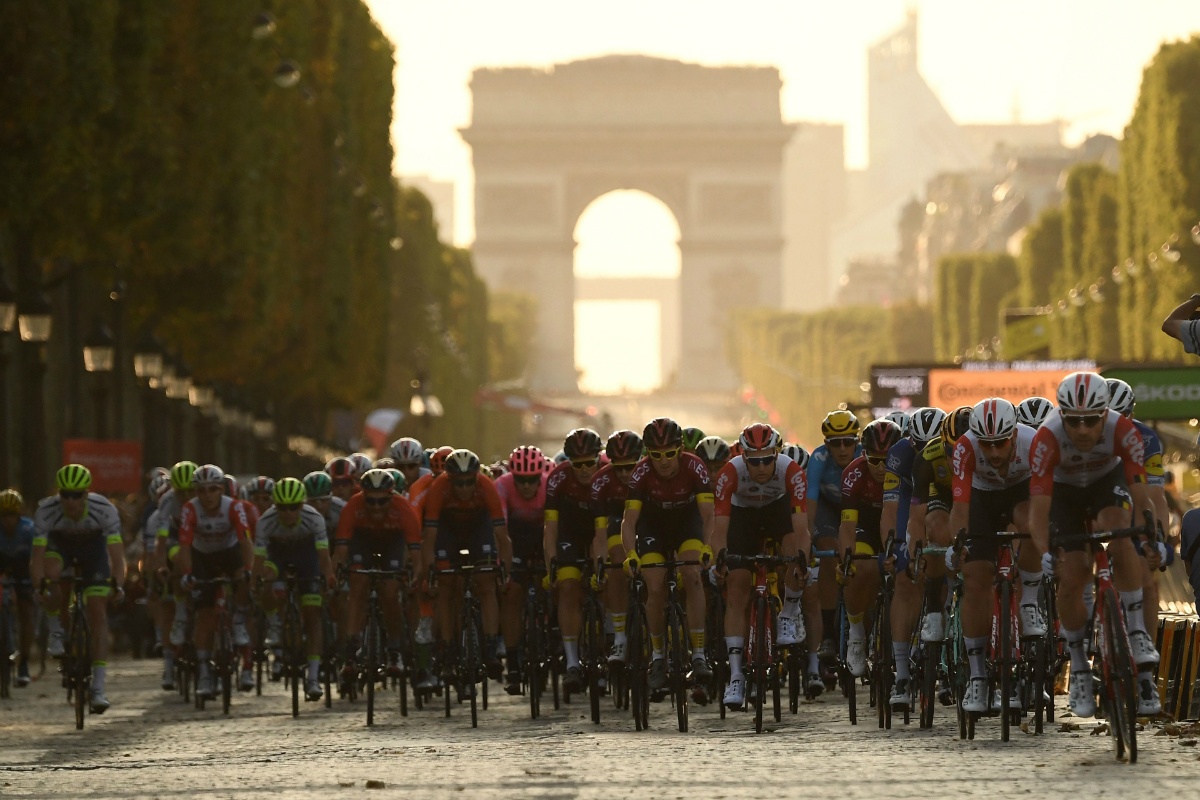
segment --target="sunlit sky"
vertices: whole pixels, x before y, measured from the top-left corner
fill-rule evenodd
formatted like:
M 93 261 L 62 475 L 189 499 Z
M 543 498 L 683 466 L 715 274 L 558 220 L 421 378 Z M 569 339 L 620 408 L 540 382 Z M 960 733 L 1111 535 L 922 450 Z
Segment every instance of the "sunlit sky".
M 785 121 L 839 121 L 846 126 L 847 165 L 860 168 L 866 161 L 866 47 L 900 25 L 910 4 L 904 0 L 742 0 L 609 0 L 601 4 L 558 0 L 366 0 L 378 22 L 397 47 L 396 104 L 393 132 L 399 174 L 427 174 L 456 184 L 456 243 L 473 241 L 471 153 L 456 131 L 470 122 L 469 74 L 478 66 L 544 65 L 613 53 L 639 53 L 713 65 L 745 64 L 778 66 L 784 82 L 781 99 Z M 1164 40 L 1184 38 L 1200 28 L 1200 0 L 968 0 L 926 0 L 915 4 L 919 11 L 919 63 L 923 75 L 955 119 L 962 122 L 1009 121 L 1016 106 L 1023 121 L 1066 120 L 1068 141 L 1076 142 L 1097 131 L 1119 136 L 1132 111 L 1143 67 Z M 629 229 L 638 216 L 617 206 L 606 215 L 608 235 L 660 243 L 671 235 L 668 227 Z M 599 262 L 619 263 L 615 253 Z

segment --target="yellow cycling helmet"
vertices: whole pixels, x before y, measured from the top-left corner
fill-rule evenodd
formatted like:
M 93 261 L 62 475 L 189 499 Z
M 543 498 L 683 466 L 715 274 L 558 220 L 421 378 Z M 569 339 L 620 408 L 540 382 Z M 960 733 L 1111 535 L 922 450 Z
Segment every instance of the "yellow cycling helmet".
M 847 437 L 852 436 L 856 437 L 860 434 L 861 426 L 858 417 L 848 410 L 839 409 L 829 413 L 821 424 L 821 431 L 824 438 Z
M 942 422 L 940 435 L 948 456 L 959 438 L 969 430 L 970 418 L 972 410 L 972 406 L 960 406 L 946 416 Z
M 8 488 L 0 492 L 0 514 L 20 514 L 24 507 L 24 502 L 22 496 L 16 489 Z

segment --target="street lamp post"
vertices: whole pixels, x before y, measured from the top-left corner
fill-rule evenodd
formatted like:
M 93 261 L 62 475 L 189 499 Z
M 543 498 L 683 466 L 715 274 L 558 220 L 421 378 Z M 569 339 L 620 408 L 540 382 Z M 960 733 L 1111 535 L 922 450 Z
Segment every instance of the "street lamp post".
M 139 341 L 135 349 L 133 363 L 135 375 L 141 384 L 143 441 L 144 458 L 147 463 L 163 463 L 166 459 L 162 448 L 161 421 L 159 415 L 155 413 L 156 401 L 156 387 L 160 385 L 163 374 L 163 351 L 161 346 L 150 333 L 146 332 Z
M 21 485 L 28 495 L 37 498 L 46 495 L 46 442 L 44 396 L 44 378 L 46 371 L 46 359 L 45 344 L 50 338 L 53 322 L 51 305 L 43 293 L 38 290 L 29 293 L 18 303 L 17 312 L 19 333 L 22 343 L 22 464 L 24 473 Z
M 85 370 L 95 375 L 94 382 L 94 436 L 98 439 L 109 439 L 109 427 L 108 400 L 110 389 L 108 384 L 113 372 L 115 357 L 115 347 L 112 335 L 104 325 L 97 321 L 84 343 L 83 352 Z
M 10 334 L 16 325 L 17 311 L 16 293 L 0 273 L 0 487 L 7 487 L 9 483 L 10 445 L 8 421 L 8 391 L 7 380 L 8 366 L 7 343 Z

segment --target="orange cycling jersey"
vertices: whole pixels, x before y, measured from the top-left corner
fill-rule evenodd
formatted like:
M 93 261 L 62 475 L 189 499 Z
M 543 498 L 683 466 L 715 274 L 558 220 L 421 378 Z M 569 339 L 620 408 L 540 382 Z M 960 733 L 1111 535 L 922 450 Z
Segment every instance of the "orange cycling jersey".
M 439 519 L 444 512 L 448 513 L 451 519 L 460 518 L 474 518 L 480 510 L 486 509 L 492 519 L 493 527 L 501 527 L 506 524 L 502 502 L 493 482 L 489 477 L 480 474 L 476 475 L 476 484 L 469 498 L 465 500 L 459 500 L 454 495 L 454 491 L 449 474 L 443 473 L 433 481 L 423 500 L 424 524 L 429 527 L 437 528 Z
M 423 517 L 424 501 L 430 487 L 437 476 L 431 473 L 420 476 L 408 489 L 407 496 L 410 503 L 416 511 L 419 517 Z
M 347 544 L 355 534 L 362 534 L 373 537 L 390 538 L 400 534 L 408 544 L 419 544 L 421 540 L 421 531 L 419 518 L 409 502 L 401 495 L 393 494 L 388 505 L 384 507 L 384 513 L 377 519 L 371 517 L 369 508 L 365 502 L 363 493 L 359 492 L 347 502 L 341 513 L 336 536 L 336 544 L 341 545 Z

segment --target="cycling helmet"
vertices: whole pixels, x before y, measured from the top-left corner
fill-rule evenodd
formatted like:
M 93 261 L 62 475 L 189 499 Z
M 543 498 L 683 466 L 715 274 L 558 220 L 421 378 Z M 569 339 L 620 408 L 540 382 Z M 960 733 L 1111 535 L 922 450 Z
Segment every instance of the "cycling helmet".
M 903 435 L 908 435 L 910 426 L 911 418 L 910 413 L 897 409 L 886 414 L 884 418 L 893 422 L 899 426 Z
M 156 474 L 150 481 L 148 488 L 148 495 L 157 500 L 170 486 L 170 479 L 169 474 Z
M 568 433 L 564 441 L 563 451 L 569 459 L 598 457 L 599 453 L 603 450 L 604 444 L 599 434 L 589 428 L 577 428 Z
M 348 458 L 344 457 L 338 457 L 330 460 L 325 466 L 324 471 L 334 480 L 355 480 L 361 473 L 356 464 Z
M 1017 421 L 1016 409 L 1011 402 L 1005 399 L 993 397 L 982 401 L 975 405 L 969 417 L 969 429 L 980 440 L 1000 440 L 1009 438 L 1016 429 Z
M 447 457 L 445 463 L 445 471 L 452 476 L 475 474 L 480 471 L 480 462 L 478 456 L 470 450 L 460 449 L 451 452 Z
M 224 494 L 231 498 L 236 498 L 238 495 L 238 485 L 235 477 L 230 474 L 226 474 L 223 479 L 224 489 Z
M 903 438 L 900 427 L 895 423 L 885 418 L 872 421 L 862 429 L 861 441 L 865 454 L 877 456 L 885 455 L 891 447 Z
M 90 470 L 85 466 L 78 464 L 67 464 L 58 470 L 56 477 L 56 482 L 58 490 L 73 491 L 86 491 L 90 488 L 92 481 Z
M 946 415 L 940 408 L 933 407 L 919 408 L 910 417 L 908 433 L 918 450 L 928 443 L 939 436 L 942 423 Z
M 250 481 L 246 486 L 247 498 L 248 499 L 257 494 L 272 494 L 276 484 L 274 480 L 266 476 L 259 476 Z
M 447 446 L 443 446 L 436 449 L 430 458 L 430 468 L 434 476 L 440 475 L 444 470 L 447 457 L 454 452 L 454 448 Z
M 541 450 L 535 446 L 519 446 L 511 452 L 509 459 L 509 469 L 515 476 L 532 476 L 544 474 L 545 468 L 545 458 Z
M 410 437 L 404 437 L 393 442 L 389 451 L 392 459 L 399 465 L 408 465 L 419 464 L 423 457 L 423 450 L 420 442 Z
M 859 436 L 861 429 L 860 422 L 856 415 L 847 410 L 840 409 L 829 413 L 821 424 L 821 432 L 824 438 Z
M 363 491 L 394 491 L 395 487 L 395 481 L 392 475 L 388 471 L 380 469 L 370 469 L 360 477 L 360 484 Z
M 1110 397 L 1108 407 L 1126 417 L 1132 417 L 1136 402 L 1134 391 L 1128 383 L 1119 379 L 1107 379 L 1107 384 Z
M 701 429 L 694 427 L 683 428 L 683 436 L 682 441 L 685 451 L 694 453 L 700 441 L 705 438 L 705 434 Z
M 957 408 L 945 417 L 941 426 L 940 435 L 948 455 L 953 448 L 958 439 L 969 430 L 972 407 L 968 406 L 962 406 Z
M 731 459 L 731 453 L 729 445 L 721 438 L 717 436 L 710 436 L 701 440 L 696 448 L 696 455 L 706 462 L 710 462 L 719 461 L 723 462 Z
M 290 505 L 302 503 L 307 499 L 307 493 L 303 482 L 293 477 L 286 477 L 281 479 L 274 485 L 271 495 L 273 503 L 281 505 Z
M 239 487 L 237 494 L 238 498 L 244 501 L 250 501 L 249 485 L 243 485 Z
M 633 431 L 627 429 L 613 432 L 609 437 L 606 443 L 605 451 L 610 460 L 615 463 L 622 463 L 635 462 L 641 458 L 643 446 L 642 438 Z
M 332 482 L 328 475 L 321 471 L 314 471 L 309 473 L 304 477 L 303 481 L 307 495 L 310 499 L 324 499 L 330 497 L 332 493 Z
M 356 452 L 348 456 L 349 460 L 355 464 L 358 470 L 358 474 L 360 475 L 375 467 L 370 457 L 360 452 Z
M 782 453 L 799 465 L 801 470 L 806 470 L 809 462 L 809 454 L 804 448 L 797 444 L 785 444 L 782 449 Z
M 437 448 L 425 448 L 422 455 L 421 466 L 426 468 L 430 468 L 431 458 Z
M 557 462 L 553 459 L 546 457 L 544 471 L 547 474 L 551 473 L 554 469 Z
M 193 461 L 180 461 L 173 466 L 170 471 L 170 481 L 173 487 L 177 490 L 185 491 L 192 488 L 193 482 L 193 476 L 198 467 Z
M 658 417 L 645 426 L 642 437 L 645 447 L 649 449 L 658 449 L 681 445 L 683 438 L 683 431 L 677 422 L 667 417 Z
M 729 444 L 731 458 L 739 456 L 743 454 L 743 449 L 739 441 L 736 441 Z
M 395 461 L 389 457 L 383 457 L 376 460 L 373 465 L 373 468 L 384 469 L 391 469 L 396 467 Z
M 224 471 L 219 467 L 213 464 L 205 464 L 194 471 L 192 480 L 193 486 L 220 485 L 224 484 Z
M 408 485 L 407 480 L 399 469 L 395 468 L 385 470 L 392 476 L 394 483 L 394 487 L 393 491 L 397 493 L 402 493 L 407 490 Z
M 565 451 L 560 449 L 554 456 L 553 459 L 554 464 L 557 465 L 569 460 L 568 456 L 566 455 Z
M 1020 402 L 1016 408 L 1017 417 L 1019 422 L 1034 428 L 1039 427 L 1054 407 L 1053 402 L 1043 397 L 1031 397 Z
M 0 491 L 0 513 L 9 514 L 19 514 L 22 512 L 24 505 L 23 497 L 18 490 L 11 488 Z
M 1065 415 L 1078 415 L 1101 414 L 1109 407 L 1109 391 L 1107 383 L 1100 375 L 1092 372 L 1075 372 L 1066 376 L 1059 385 L 1057 392 L 1057 402 L 1060 412 Z
M 739 437 L 739 442 L 744 451 L 752 451 L 771 450 L 776 447 L 777 435 L 775 431 L 770 425 L 763 423 L 754 423 L 744 428 Z

